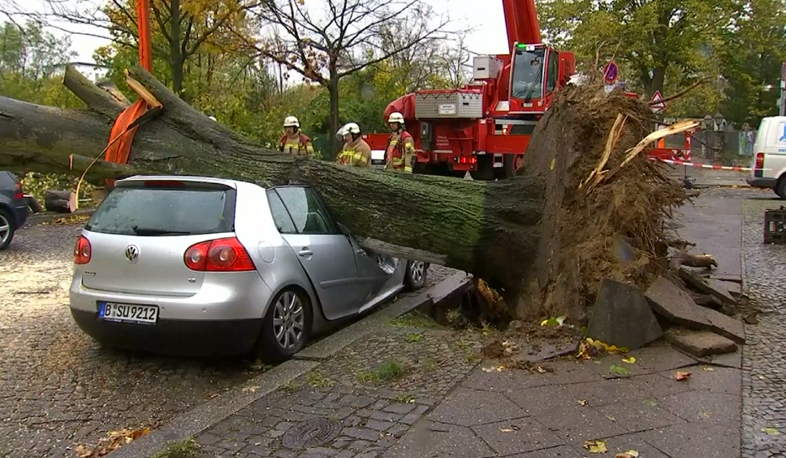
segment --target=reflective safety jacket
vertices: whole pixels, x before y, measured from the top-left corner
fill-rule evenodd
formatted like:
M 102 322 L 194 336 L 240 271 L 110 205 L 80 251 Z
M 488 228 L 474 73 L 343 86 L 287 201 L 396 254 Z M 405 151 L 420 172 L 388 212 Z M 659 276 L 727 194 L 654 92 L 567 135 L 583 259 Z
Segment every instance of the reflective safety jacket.
M 310 138 L 301 133 L 298 136 L 290 138 L 287 134 L 283 136 L 280 142 L 280 150 L 286 154 L 302 156 L 311 156 L 314 152 Z
M 412 173 L 412 161 L 415 153 L 414 146 L 414 138 L 407 132 L 402 130 L 400 133 L 393 133 L 389 138 L 388 145 L 386 151 L 386 164 L 385 169 L 388 170 L 400 171 Z
M 345 143 L 343 148 L 337 158 L 337 162 L 342 165 L 346 165 L 360 167 L 369 167 L 371 163 L 371 151 L 370 147 L 363 139 L 359 138 L 358 140 L 349 143 Z

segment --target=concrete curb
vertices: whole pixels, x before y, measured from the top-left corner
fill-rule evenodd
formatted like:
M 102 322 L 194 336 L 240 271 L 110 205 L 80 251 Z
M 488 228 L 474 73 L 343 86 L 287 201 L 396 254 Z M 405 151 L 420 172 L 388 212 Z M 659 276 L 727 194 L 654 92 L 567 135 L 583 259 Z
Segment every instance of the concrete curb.
M 402 299 L 315 343 L 296 355 L 294 359 L 287 361 L 227 392 L 176 416 L 164 426 L 108 454 L 112 458 L 148 458 L 155 455 L 169 443 L 183 441 L 193 437 L 215 424 L 262 398 L 287 383 L 317 367 L 321 361 L 340 351 L 352 343 L 380 328 L 392 319 L 420 307 L 427 307 L 452 298 L 454 290 L 466 288 L 473 278 L 464 272 L 457 272 L 431 288 L 416 296 Z
M 89 209 L 80 209 L 72 213 L 40 214 L 41 215 L 32 214 L 28 217 L 24 227 L 43 224 L 44 223 L 49 223 L 55 220 L 65 218 L 76 216 L 86 215 L 91 216 L 95 211 L 94 207 Z

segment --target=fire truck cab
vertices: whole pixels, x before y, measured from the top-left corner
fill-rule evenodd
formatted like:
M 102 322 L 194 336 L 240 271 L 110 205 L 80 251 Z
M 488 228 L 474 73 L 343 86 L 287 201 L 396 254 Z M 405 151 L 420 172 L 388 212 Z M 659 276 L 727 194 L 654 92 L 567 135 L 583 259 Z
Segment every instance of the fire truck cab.
M 463 175 L 469 171 L 477 180 L 511 177 L 521 164 L 535 126 L 550 105 L 556 90 L 566 85 L 575 71 L 575 56 L 571 53 L 558 51 L 542 43 L 534 0 L 502 0 L 507 28 L 509 54 L 475 56 L 473 63 L 473 80 L 460 89 L 425 90 L 406 95 L 390 103 L 384 113 L 385 119 L 391 112 L 400 112 L 404 115 L 407 129 L 414 137 L 417 154 L 416 172 L 422 173 Z M 371 134 L 366 138 L 373 150 L 385 150 L 388 136 L 384 134 Z

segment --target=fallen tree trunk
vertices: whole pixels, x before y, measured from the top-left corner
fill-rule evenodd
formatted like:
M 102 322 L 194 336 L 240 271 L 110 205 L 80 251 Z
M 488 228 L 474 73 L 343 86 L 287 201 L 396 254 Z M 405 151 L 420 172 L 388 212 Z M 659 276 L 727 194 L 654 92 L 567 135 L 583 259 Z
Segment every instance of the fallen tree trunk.
M 254 144 L 190 107 L 144 70 L 136 67 L 129 73 L 165 106 L 163 115 L 138 129 L 129 166 L 98 161 L 87 175 L 92 180 L 142 173 L 191 174 L 228 177 L 269 185 L 307 182 L 318 188 L 336 217 L 365 240 L 367 246 L 403 257 L 418 258 L 474 273 L 502 291 L 510 306 L 516 305 L 520 314 L 551 313 L 552 309 L 569 310 L 576 319 L 583 316 L 583 304 L 592 302 L 597 276 L 615 272 L 636 281 L 652 270 L 646 261 L 655 256 L 655 224 L 661 220 L 663 211 L 681 198 L 650 164 L 643 160 L 633 161 L 627 168 L 635 177 L 628 181 L 624 172 L 594 190 L 590 200 L 575 190 L 600 159 L 606 134 L 620 111 L 632 119 L 645 119 L 646 107 L 639 102 L 599 92 L 588 99 L 571 88 L 557 100 L 536 130 L 519 176 L 499 182 L 478 182 L 431 176 L 401 174 L 344 167 L 337 164 L 282 155 Z M 0 97 L 0 168 L 81 173 L 107 143 L 112 121 L 123 104 L 70 69 L 66 74 L 66 85 L 88 105 L 88 110 L 65 110 L 39 106 Z M 639 251 L 636 266 L 621 268 L 611 261 L 596 266 L 597 260 L 609 258 L 609 238 L 622 234 Z M 629 121 L 620 137 L 616 151 L 634 146 L 647 132 L 642 124 Z M 646 212 L 620 219 L 621 207 L 647 205 Z M 649 186 L 656 181 L 658 199 L 648 193 L 636 196 L 634 187 Z M 629 196 L 614 196 L 615 183 L 623 181 Z M 619 166 L 622 154 L 608 158 L 608 167 Z M 588 108 L 597 119 L 590 123 L 585 119 Z M 637 225 L 643 225 L 644 234 L 634 234 Z
M 76 198 L 74 194 L 72 197 L 72 191 L 64 190 L 47 190 L 45 193 L 45 206 L 46 210 L 61 213 L 72 213 L 75 209 Z

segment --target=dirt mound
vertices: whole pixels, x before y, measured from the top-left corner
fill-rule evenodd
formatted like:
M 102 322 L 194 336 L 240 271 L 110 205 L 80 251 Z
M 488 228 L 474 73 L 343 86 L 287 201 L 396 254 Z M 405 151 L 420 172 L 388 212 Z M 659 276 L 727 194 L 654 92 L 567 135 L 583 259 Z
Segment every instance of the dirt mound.
M 545 206 L 540 227 L 540 236 L 535 268 L 538 285 L 529 285 L 530 297 L 524 296 L 517 307 L 518 315 L 523 317 L 568 315 L 574 323 L 586 319 L 587 306 L 593 303 L 603 278 L 609 278 L 644 287 L 667 268 L 664 222 L 671 218 L 671 210 L 685 202 L 685 192 L 678 183 L 664 176 L 659 166 L 647 160 L 643 152 L 615 173 L 608 173 L 605 180 L 588 192 L 588 186 L 580 187 L 602 160 L 610 132 L 620 114 L 624 123 L 603 170 L 616 171 L 625 159 L 628 151 L 653 130 L 652 113 L 646 104 L 618 93 L 607 94 L 600 85 L 570 87 L 560 93 L 534 133 L 519 175 L 539 176 L 545 184 Z

